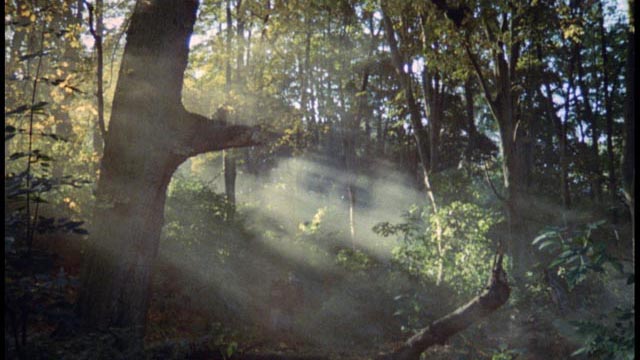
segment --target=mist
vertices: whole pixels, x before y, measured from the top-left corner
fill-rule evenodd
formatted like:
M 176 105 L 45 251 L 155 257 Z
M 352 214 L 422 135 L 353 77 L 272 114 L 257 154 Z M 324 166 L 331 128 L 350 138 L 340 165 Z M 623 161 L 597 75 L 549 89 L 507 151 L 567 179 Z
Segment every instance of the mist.
M 250 326 L 269 332 L 269 301 L 270 285 L 292 274 L 302 283 L 304 291 L 304 307 L 297 316 L 295 336 L 320 346 L 345 347 L 369 344 L 398 330 L 398 324 L 389 322 L 393 315 L 393 303 L 389 296 L 379 292 L 379 286 L 393 275 L 397 289 L 411 287 L 410 280 L 403 275 L 381 272 L 375 282 L 365 283 L 372 279 L 359 271 L 349 271 L 335 261 L 335 255 L 344 249 L 358 249 L 385 265 L 391 262 L 392 250 L 399 242 L 395 237 L 383 237 L 371 231 L 374 225 L 382 221 L 399 222 L 403 213 L 413 205 L 420 205 L 425 197 L 412 186 L 412 179 L 388 162 L 377 160 L 367 175 L 359 174 L 356 181 L 355 242 L 351 241 L 349 227 L 349 204 L 345 189 L 346 176 L 340 165 L 321 155 L 307 154 L 297 157 L 281 159 L 268 172 L 256 175 L 239 172 L 236 184 L 237 211 L 249 233 L 226 232 L 225 238 L 211 239 L 205 246 L 211 253 L 201 253 L 195 258 L 181 252 L 163 236 L 160 250 L 161 262 L 171 263 L 189 278 L 189 282 L 208 289 L 197 294 L 198 307 L 224 309 L 225 314 L 217 314 L 219 320 L 239 326 Z M 218 193 L 224 193 L 220 160 L 209 156 L 209 160 L 193 159 L 184 163 L 176 172 L 173 179 L 197 179 Z M 234 251 L 241 255 L 219 256 L 217 250 L 226 246 L 234 246 Z M 165 219 L 189 226 L 191 218 Z M 379 313 L 380 302 L 388 305 L 388 314 Z

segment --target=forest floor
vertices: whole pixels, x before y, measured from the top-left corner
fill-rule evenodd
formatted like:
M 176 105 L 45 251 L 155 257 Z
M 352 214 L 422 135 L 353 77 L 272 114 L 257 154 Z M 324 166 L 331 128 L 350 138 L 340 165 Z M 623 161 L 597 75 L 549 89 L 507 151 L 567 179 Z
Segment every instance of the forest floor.
M 40 270 L 21 268 L 20 259 L 9 254 L 5 257 L 9 267 L 5 275 L 5 294 L 19 297 L 5 299 L 5 337 L 5 358 L 17 358 L 18 348 L 29 353 L 24 359 L 121 359 L 134 358 L 163 359 L 307 359 L 370 359 L 397 346 L 400 340 L 408 338 L 410 334 L 373 337 L 360 342 L 345 342 L 338 346 L 323 344 L 316 338 L 302 334 L 285 336 L 265 330 L 264 326 L 223 326 L 206 319 L 207 315 L 189 306 L 185 299 L 164 304 L 153 303 L 149 315 L 144 355 L 131 356 L 119 351 L 128 336 L 113 332 L 105 334 L 87 334 L 80 330 L 73 306 L 76 300 L 78 287 L 78 269 L 65 272 L 53 266 L 48 275 L 24 276 Z M 586 317 L 593 304 L 570 303 L 571 311 L 561 311 L 543 291 L 538 297 L 529 299 L 519 305 L 507 304 L 486 319 L 449 339 L 445 345 L 431 347 L 426 354 L 428 359 L 506 359 L 510 360 L 567 359 L 580 345 L 571 335 L 569 321 Z M 593 297 L 594 285 L 586 285 L 572 292 L 574 299 L 586 298 L 587 292 Z M 605 291 L 601 296 L 591 300 L 596 304 L 613 303 L 607 296 L 616 291 Z M 33 304 L 32 308 L 24 307 L 26 297 Z M 23 324 L 27 326 L 26 336 L 22 336 Z M 30 262 L 28 266 L 37 267 L 40 262 Z M 46 253 L 40 255 L 42 262 L 46 262 Z M 23 323 L 25 310 L 28 316 Z

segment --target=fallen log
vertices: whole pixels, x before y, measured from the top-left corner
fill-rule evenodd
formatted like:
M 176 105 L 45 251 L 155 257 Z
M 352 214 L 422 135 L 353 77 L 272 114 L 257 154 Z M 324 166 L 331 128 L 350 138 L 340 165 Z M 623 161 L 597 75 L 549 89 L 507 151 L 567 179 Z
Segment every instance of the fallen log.
M 392 351 L 378 356 L 375 360 L 418 360 L 421 354 L 431 346 L 444 344 L 450 337 L 467 328 L 474 323 L 487 316 L 506 303 L 510 294 L 510 288 L 507 281 L 507 277 L 502 265 L 503 254 L 497 254 L 494 263 L 492 273 L 487 285 L 482 293 L 454 311 L 433 322 Z M 271 359 L 294 360 L 327 360 L 331 357 L 325 355 L 305 355 L 278 353 L 250 353 L 241 351 L 230 356 L 234 360 L 264 360 Z M 206 344 L 212 339 L 205 337 L 200 340 L 189 344 L 188 349 L 201 349 L 197 352 L 200 356 L 192 353 L 188 358 L 197 359 L 223 359 L 222 351 L 207 349 Z
M 498 254 L 494 263 L 492 273 L 487 286 L 482 293 L 461 307 L 441 318 L 433 322 L 428 326 L 420 331 L 392 352 L 380 355 L 376 360 L 417 360 L 424 351 L 435 344 L 444 344 L 447 339 L 495 311 L 507 301 L 510 293 L 510 288 L 507 281 L 507 277 L 502 265 L 503 254 Z

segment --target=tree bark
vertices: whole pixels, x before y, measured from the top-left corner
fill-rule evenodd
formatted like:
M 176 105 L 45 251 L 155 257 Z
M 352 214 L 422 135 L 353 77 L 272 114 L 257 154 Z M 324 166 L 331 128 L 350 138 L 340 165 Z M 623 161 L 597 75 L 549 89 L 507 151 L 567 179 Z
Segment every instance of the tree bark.
M 584 73 L 582 57 L 580 51 L 580 44 L 577 44 L 576 64 L 578 75 L 578 83 L 583 99 L 581 112 L 584 118 L 591 126 L 591 132 L 592 146 L 591 144 L 592 157 L 589 168 L 587 171 L 590 172 L 592 192 L 595 199 L 598 203 L 602 201 L 602 179 L 599 150 L 599 140 L 601 132 L 597 117 L 594 116 L 593 109 L 589 96 L 589 87 L 586 85 L 583 77 Z
M 422 80 L 423 94 L 425 102 L 425 109 L 427 114 L 429 127 L 430 161 L 430 172 L 433 173 L 439 170 L 440 131 L 442 126 L 443 112 L 443 91 L 444 87 L 441 83 L 441 80 L 437 73 L 433 73 L 429 72 L 426 63 L 422 73 Z
M 223 160 L 223 167 L 226 205 L 225 212 L 225 220 L 230 221 L 234 219 L 236 206 L 235 185 L 237 175 L 237 171 L 235 155 L 232 150 L 224 150 L 222 154 Z M 226 40 L 227 51 L 226 64 L 226 73 L 225 88 L 228 101 L 230 95 L 233 83 L 232 66 L 231 62 L 233 51 L 232 42 L 233 32 L 233 28 L 231 4 L 231 0 L 226 0 L 226 21 L 227 25 Z M 240 70 L 240 50 L 238 50 L 237 57 L 237 69 Z M 238 39 L 240 36 L 240 25 L 238 22 Z M 239 0 L 238 5 L 242 4 Z
M 616 167 L 616 160 L 613 148 L 613 114 L 611 94 L 609 90 L 609 67 L 607 46 L 606 31 L 604 24 L 604 13 L 602 0 L 598 4 L 600 14 L 599 19 L 599 25 L 601 45 L 601 49 L 603 80 L 603 88 L 606 125 L 605 123 L 606 143 L 608 158 L 608 184 L 611 200 L 611 214 L 613 223 L 617 222 L 616 206 L 617 202 L 617 190 Z
M 187 112 L 182 105 L 181 98 L 184 71 L 187 65 L 189 40 L 196 18 L 198 2 L 193 0 L 137 1 L 127 33 L 127 39 L 114 98 L 109 131 L 106 136 L 93 221 L 84 267 L 78 310 L 88 328 L 102 329 L 113 327 L 129 327 L 134 329 L 135 339 L 139 340 L 143 336 L 149 302 L 149 290 L 152 264 L 157 254 L 164 212 L 167 186 L 175 169 L 188 158 L 204 152 L 261 144 L 265 141 L 256 127 L 225 125 L 226 111 L 222 109 L 214 115 L 215 122 L 203 116 Z
M 492 90 L 485 78 L 483 70 L 475 55 L 471 52 L 470 45 L 465 39 L 465 50 L 475 72 L 482 89 L 484 97 L 499 127 L 502 149 L 504 183 L 507 195 L 505 201 L 510 240 L 508 249 L 513 258 L 514 270 L 514 276 L 520 277 L 529 266 L 531 259 L 529 255 L 530 232 L 524 214 L 527 207 L 529 165 L 528 156 L 530 149 L 520 114 L 516 110 L 516 102 L 518 98 L 515 88 L 517 80 L 516 65 L 520 56 L 521 43 L 515 40 L 510 44 L 503 43 L 492 29 L 500 28 L 497 24 L 489 25 L 489 21 L 496 22 L 495 16 L 485 22 L 485 31 L 490 42 L 496 45 L 492 50 L 492 63 L 495 80 L 495 84 Z M 510 21 L 504 23 L 505 31 L 515 32 L 518 27 L 517 17 L 512 14 Z M 511 33 L 512 38 L 517 37 Z M 507 18 L 505 13 L 503 19 Z
M 222 154 L 223 160 L 223 167 L 225 191 L 226 200 L 225 217 L 226 221 L 232 221 L 234 218 L 236 206 L 235 186 L 237 174 L 236 161 L 231 150 L 223 150 Z
M 635 27 L 635 10 L 633 0 L 629 0 L 629 17 L 630 27 L 627 33 L 628 45 L 627 44 L 626 81 L 626 89 L 624 123 L 625 135 L 621 174 L 622 174 L 622 184 L 626 203 L 630 210 L 632 231 L 632 258 L 635 262 L 635 219 L 634 217 L 635 209 L 635 118 L 636 110 L 635 99 L 638 93 L 636 83 L 634 62 L 636 58 Z
M 474 107 L 474 92 L 472 80 L 471 75 L 465 80 L 464 85 L 465 109 L 466 128 L 469 138 L 467 147 L 466 152 L 469 155 L 471 155 L 478 144 L 478 132 L 475 124 Z
M 404 90 L 410 114 L 411 124 L 413 127 L 413 133 L 423 173 L 423 180 L 427 197 L 432 210 L 431 216 L 434 218 L 436 243 L 439 259 L 436 285 L 440 285 L 443 277 L 444 259 L 444 245 L 442 241 L 442 237 L 443 229 L 439 218 L 438 209 L 433 190 L 430 183 L 430 174 L 432 170 L 430 159 L 430 147 L 426 132 L 422 124 L 422 119 L 418 105 L 413 95 L 412 82 L 411 77 L 404 70 L 404 64 L 395 37 L 395 33 L 391 19 L 383 8 L 383 21 L 388 43 L 390 47 L 391 51 L 392 60 L 403 90 Z
M 97 87 L 96 91 L 98 111 L 97 128 L 97 133 L 94 128 L 94 150 L 101 158 L 103 154 L 104 139 L 107 131 L 104 116 L 104 99 L 103 76 L 104 67 L 103 62 L 103 31 L 104 27 L 103 20 L 103 10 L 104 12 L 103 0 L 96 0 L 96 10 L 95 8 L 96 24 L 95 32 L 93 35 L 95 42 L 97 61 L 96 75 L 97 79 Z

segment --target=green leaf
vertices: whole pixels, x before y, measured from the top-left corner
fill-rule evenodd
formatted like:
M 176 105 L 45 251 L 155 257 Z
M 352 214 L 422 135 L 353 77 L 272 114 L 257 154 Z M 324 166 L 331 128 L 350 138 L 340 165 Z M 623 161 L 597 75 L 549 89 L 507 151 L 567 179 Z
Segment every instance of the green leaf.
M 532 242 L 532 245 L 535 245 L 542 240 L 553 236 L 557 236 L 557 231 L 553 230 L 551 230 L 543 233 L 535 238 Z
M 619 272 L 622 274 L 624 274 L 624 267 L 623 267 L 622 263 L 619 262 L 615 260 L 610 260 L 611 265 Z
M 586 347 L 582 347 L 572 353 L 571 355 L 572 357 L 587 353 L 588 352 L 588 348 Z
M 548 269 L 550 269 L 554 268 L 559 265 L 564 263 L 565 261 L 565 259 L 561 258 L 556 258 L 555 260 L 551 262 L 548 266 Z
M 556 242 L 553 240 L 548 240 L 540 244 L 539 248 L 538 248 L 540 251 L 543 250 L 543 249 L 553 245 L 556 245 Z
M 573 262 L 579 259 L 581 259 L 581 255 L 579 254 L 575 254 L 573 255 L 568 257 L 564 259 L 565 263 L 568 264 Z

